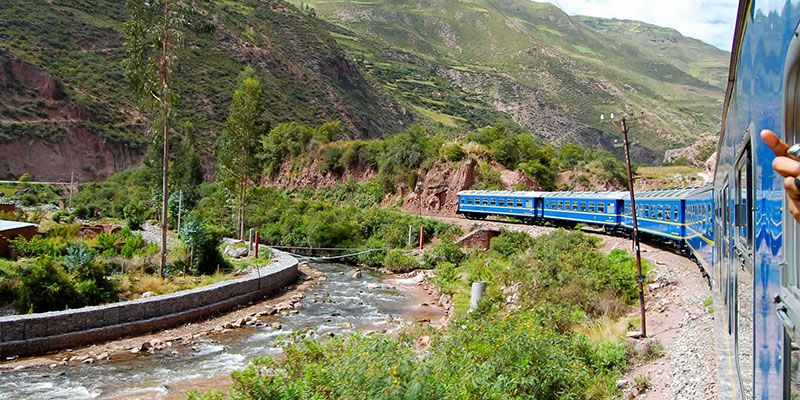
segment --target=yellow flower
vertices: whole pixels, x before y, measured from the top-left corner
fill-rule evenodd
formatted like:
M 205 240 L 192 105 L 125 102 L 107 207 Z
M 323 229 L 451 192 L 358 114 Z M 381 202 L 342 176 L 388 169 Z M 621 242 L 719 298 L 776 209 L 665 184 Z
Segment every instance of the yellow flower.
M 395 385 L 399 385 L 400 383 L 401 382 L 397 379 L 395 379 L 394 382 Z
M 393 377 L 394 376 L 397 376 L 398 374 L 398 373 L 397 369 L 392 369 L 391 373 Z

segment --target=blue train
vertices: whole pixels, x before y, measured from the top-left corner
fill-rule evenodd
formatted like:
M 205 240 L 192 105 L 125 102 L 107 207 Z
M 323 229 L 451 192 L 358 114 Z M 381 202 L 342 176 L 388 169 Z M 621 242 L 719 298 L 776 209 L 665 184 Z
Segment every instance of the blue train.
M 722 117 L 722 125 L 713 184 L 699 189 L 641 192 L 637 194 L 637 214 L 642 233 L 651 239 L 667 243 L 695 257 L 709 275 L 713 286 L 724 306 L 721 314 L 727 327 L 720 341 L 729 351 L 731 375 L 727 394 L 733 399 L 800 399 L 800 249 L 800 226 L 787 210 L 782 177 L 772 170 L 773 151 L 757 136 L 762 129 L 771 129 L 789 145 L 800 141 L 800 0 L 741 1 L 739 5 Z M 630 230 L 632 213 L 628 197 L 624 192 L 536 192 L 464 191 L 459 193 L 458 212 L 469 218 L 484 218 L 488 215 L 509 216 L 527 223 L 548 223 L 561 226 L 573 226 L 579 223 L 601 226 L 609 232 L 624 233 Z

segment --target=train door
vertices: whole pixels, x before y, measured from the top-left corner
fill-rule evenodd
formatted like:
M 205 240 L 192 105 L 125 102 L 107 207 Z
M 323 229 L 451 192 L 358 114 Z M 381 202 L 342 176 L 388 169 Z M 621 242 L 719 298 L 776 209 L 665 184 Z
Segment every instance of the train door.
M 734 166 L 734 191 L 733 195 L 734 207 L 733 257 L 730 264 L 734 283 L 732 300 L 734 325 L 735 350 L 743 399 L 748 400 L 753 398 L 754 368 L 753 358 L 754 344 L 754 295 L 753 246 L 754 235 L 753 222 L 754 204 L 752 152 L 749 138 L 753 130 L 752 125 L 747 129 L 748 139 Z
M 788 210 L 786 197 L 784 194 L 782 212 L 782 247 L 784 260 L 781 264 L 781 285 L 777 308 L 777 315 L 783 326 L 783 386 L 784 399 L 796 399 L 800 393 L 800 331 L 798 327 L 800 323 L 800 227 Z M 790 144 L 800 143 L 800 39 L 796 33 L 789 46 L 786 58 L 784 86 L 784 140 Z

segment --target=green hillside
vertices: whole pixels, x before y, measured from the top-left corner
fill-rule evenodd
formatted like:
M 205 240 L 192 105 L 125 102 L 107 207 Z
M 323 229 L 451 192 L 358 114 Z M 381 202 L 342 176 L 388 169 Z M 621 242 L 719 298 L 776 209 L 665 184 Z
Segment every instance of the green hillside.
M 311 18 L 280 0 L 208 0 L 191 2 L 192 8 L 186 11 L 189 29 L 185 36 L 185 49 L 178 57 L 179 67 L 174 84 L 181 96 L 176 110 L 178 119 L 192 119 L 208 145 L 224 123 L 237 75 L 245 66 L 253 66 L 265 82 L 267 109 L 271 122 L 302 121 L 313 125 L 340 118 L 349 132 L 358 137 L 377 137 L 395 132 L 410 123 L 410 113 L 363 77 L 334 40 Z M 56 139 L 78 124 L 103 137 L 137 146 L 147 142 L 141 133 L 148 124 L 139 113 L 124 78 L 121 28 L 126 16 L 124 0 L 76 0 L 53 2 L 18 0 L 4 0 L 0 7 L 0 141 L 14 140 L 28 135 Z M 57 96 L 48 96 L 39 84 L 51 80 L 59 88 Z
M 388 89 L 421 110 L 447 123 L 479 126 L 498 118 L 507 117 L 545 138 L 558 143 L 572 141 L 609 147 L 613 140 L 613 126 L 600 124 L 599 114 L 624 111 L 637 116 L 636 131 L 650 161 L 660 160 L 665 149 L 685 146 L 700 136 L 717 133 L 719 123 L 728 54 L 702 42 L 681 36 L 676 31 L 636 22 L 569 17 L 555 6 L 523 0 L 456 0 L 416 1 L 394 0 L 355 1 L 325 0 L 292 1 L 299 7 L 327 21 L 334 37 L 360 61 L 360 65 Z

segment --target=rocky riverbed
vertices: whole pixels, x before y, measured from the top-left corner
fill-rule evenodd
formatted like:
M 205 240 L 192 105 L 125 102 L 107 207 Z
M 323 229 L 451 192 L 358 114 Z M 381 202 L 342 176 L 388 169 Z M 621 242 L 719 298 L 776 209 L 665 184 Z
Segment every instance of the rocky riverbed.
M 124 399 L 153 399 L 184 398 L 190 389 L 224 389 L 230 382 L 230 371 L 243 368 L 252 356 L 277 355 L 281 353 L 281 343 L 294 335 L 317 338 L 360 332 L 394 332 L 403 325 L 416 322 L 438 324 L 446 322 L 447 309 L 439 305 L 440 298 L 422 273 L 398 277 L 367 270 L 357 274 L 355 268 L 339 264 L 313 264 L 302 269 L 306 276 L 298 286 L 277 297 L 216 318 L 141 337 L 137 337 L 33 359 L 17 360 L 0 365 L 0 399 L 76 399 L 99 398 Z

